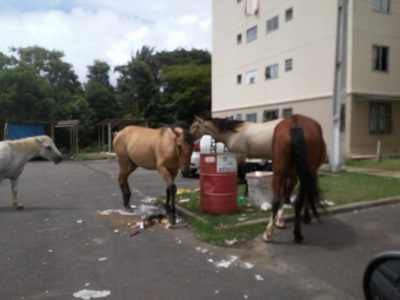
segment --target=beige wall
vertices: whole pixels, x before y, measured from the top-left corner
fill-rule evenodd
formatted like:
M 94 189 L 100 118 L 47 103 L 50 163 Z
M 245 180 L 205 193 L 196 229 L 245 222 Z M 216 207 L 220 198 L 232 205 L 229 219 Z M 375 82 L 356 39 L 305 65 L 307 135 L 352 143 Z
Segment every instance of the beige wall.
M 400 19 L 398 15 L 394 14 L 387 14 L 373 11 L 370 6 L 361 0 L 354 0 L 353 17 L 353 37 L 351 57 L 352 70 L 351 77 L 351 87 L 347 90 L 357 93 L 366 93 L 384 95 L 395 95 L 400 96 L 400 61 L 399 57 L 400 53 Z M 372 48 L 373 44 L 388 46 L 390 47 L 389 60 L 389 73 L 376 72 L 372 70 Z M 392 9 L 398 11 L 398 6 L 392 0 Z

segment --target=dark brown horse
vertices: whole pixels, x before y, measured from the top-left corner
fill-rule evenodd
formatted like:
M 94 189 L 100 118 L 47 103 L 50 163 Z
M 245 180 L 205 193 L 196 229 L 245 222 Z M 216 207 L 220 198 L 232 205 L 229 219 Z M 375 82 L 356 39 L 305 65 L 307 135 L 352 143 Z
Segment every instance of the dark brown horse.
M 278 211 L 288 194 L 293 190 L 297 177 L 300 179 L 300 188 L 295 203 L 295 215 L 294 238 L 296 243 L 302 242 L 303 238 L 301 231 L 301 211 L 305 205 L 306 221 L 310 218 L 308 215 L 308 207 L 310 207 L 315 217 L 319 220 L 319 215 L 317 209 L 320 198 L 320 192 L 318 184 L 318 176 L 317 171 L 324 161 L 326 156 L 326 146 L 324 141 L 321 127 L 318 122 L 308 117 L 300 115 L 294 115 L 285 119 L 276 126 L 274 133 L 272 144 L 272 166 L 274 174 L 273 176 L 272 187 L 274 195 L 272 206 L 272 213 L 269 223 L 263 236 L 265 242 L 271 241 L 276 216 Z
M 226 119 L 212 118 L 202 119 L 197 116 L 191 127 L 192 134 L 197 135 L 207 133 L 225 144 L 230 151 L 238 153 L 243 156 L 251 158 L 263 158 L 272 159 L 274 176 L 272 187 L 274 195 L 273 202 L 273 212 L 263 237 L 264 241 L 271 241 L 274 227 L 285 227 L 282 207 L 285 200 L 289 198 L 297 182 L 297 177 L 300 177 L 300 190 L 296 204 L 295 241 L 299 243 L 302 239 L 300 226 L 301 210 L 305 207 L 304 221 L 308 223 L 311 219 L 308 208 L 310 206 L 314 214 L 318 218 L 316 205 L 319 200 L 319 195 L 317 171 L 325 159 L 326 153 L 326 148 L 320 125 L 314 120 L 308 117 L 300 115 L 294 115 L 284 119 L 280 119 L 263 123 L 256 123 Z
M 165 207 L 166 213 L 170 223 L 175 224 L 176 217 L 175 202 L 175 197 L 177 189 L 174 180 L 180 168 L 185 173 L 190 172 L 190 160 L 193 149 L 193 139 L 188 125 L 178 124 L 155 129 L 133 126 L 125 127 L 122 131 L 118 132 L 113 141 L 113 146 L 117 156 L 118 163 L 120 168 L 119 179 L 119 183 L 123 197 L 123 204 L 127 210 L 131 210 L 129 203 L 131 194 L 128 182 L 128 176 L 139 167 L 151 170 L 157 170 L 164 179 L 167 186 L 166 193 L 167 197 Z

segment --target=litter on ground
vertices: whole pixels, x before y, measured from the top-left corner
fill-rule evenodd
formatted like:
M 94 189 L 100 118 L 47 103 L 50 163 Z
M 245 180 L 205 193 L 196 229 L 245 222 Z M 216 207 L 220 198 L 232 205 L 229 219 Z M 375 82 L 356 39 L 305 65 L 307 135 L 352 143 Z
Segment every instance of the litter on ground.
M 112 293 L 109 291 L 101 291 L 89 290 L 85 289 L 83 290 L 82 290 L 73 294 L 74 297 L 76 298 L 80 298 L 86 300 L 88 300 L 92 298 L 104 298 L 110 295 Z
M 231 240 L 225 240 L 225 244 L 230 246 L 238 242 L 239 241 L 235 238 Z
M 255 278 L 257 281 L 263 281 L 264 280 L 262 276 L 257 274 L 256 273 Z

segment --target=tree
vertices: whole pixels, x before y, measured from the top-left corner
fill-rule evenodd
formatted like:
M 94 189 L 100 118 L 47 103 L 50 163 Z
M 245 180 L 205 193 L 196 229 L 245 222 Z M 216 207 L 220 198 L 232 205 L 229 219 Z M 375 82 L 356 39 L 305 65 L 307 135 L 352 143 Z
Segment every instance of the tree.
M 110 83 L 109 78 L 110 66 L 105 62 L 95 60 L 93 65 L 87 67 L 89 72 L 87 76 L 89 80 L 85 88 L 85 97 L 90 106 L 93 111 L 93 122 L 97 124 L 104 119 L 109 118 L 113 118 L 119 115 L 119 108 L 117 103 L 114 89 Z
M 57 105 L 55 113 L 55 117 L 58 119 L 69 119 L 73 111 L 73 104 L 76 99 L 75 97 L 82 94 L 83 92 L 82 88 L 77 76 L 73 70 L 72 65 L 65 63 L 62 59 L 64 56 L 63 52 L 54 50 L 50 51 L 38 46 L 33 46 L 31 47 L 19 48 L 11 47 L 11 51 L 19 56 L 18 64 L 28 64 L 33 68 L 37 75 L 48 81 L 52 88 L 52 98 L 56 101 Z
M 150 106 L 153 98 L 157 96 L 158 90 L 157 80 L 158 72 L 157 64 L 154 59 L 153 48 L 146 47 L 142 47 L 141 51 L 136 51 L 136 56 L 132 57 L 130 62 L 126 65 L 117 66 L 114 70 L 120 73 L 117 84 L 118 97 L 121 104 L 124 115 L 137 118 L 144 118 L 148 117 Z
M 182 66 L 168 66 L 163 68 L 161 79 L 164 87 L 164 97 L 168 99 L 170 103 L 174 103 L 177 110 L 177 118 L 182 121 L 191 122 L 196 114 L 200 114 L 206 111 L 210 111 L 211 101 L 211 65 L 184 65 Z
M 53 120 L 56 109 L 56 105 L 55 100 L 51 97 L 52 93 L 52 87 L 48 82 L 37 74 L 32 66 L 27 64 L 21 64 L 15 67 L 7 69 L 0 72 L 0 120 L 2 123 L 8 120 L 29 121 L 34 121 Z

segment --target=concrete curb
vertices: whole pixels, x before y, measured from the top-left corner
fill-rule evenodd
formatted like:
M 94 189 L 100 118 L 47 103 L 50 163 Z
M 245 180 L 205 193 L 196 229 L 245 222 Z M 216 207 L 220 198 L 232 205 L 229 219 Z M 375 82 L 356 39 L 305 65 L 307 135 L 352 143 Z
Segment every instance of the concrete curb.
M 375 207 L 397 203 L 400 203 L 400 196 L 394 196 L 396 197 L 391 197 L 375 200 L 364 201 L 345 205 L 341 205 L 336 207 L 329 207 L 325 210 L 320 212 L 320 216 L 328 216 L 335 215 L 348 212 L 362 210 Z M 209 224 L 205 219 L 198 215 L 176 204 L 176 208 L 179 214 L 183 216 L 188 216 L 192 217 L 201 222 L 205 224 Z M 267 218 L 263 218 L 246 221 L 237 224 L 224 227 L 225 228 L 231 228 L 243 226 L 261 224 L 265 224 L 269 221 L 269 217 L 265 217 Z M 294 220 L 294 215 L 291 214 L 285 217 L 285 221 L 288 223 L 292 223 Z

